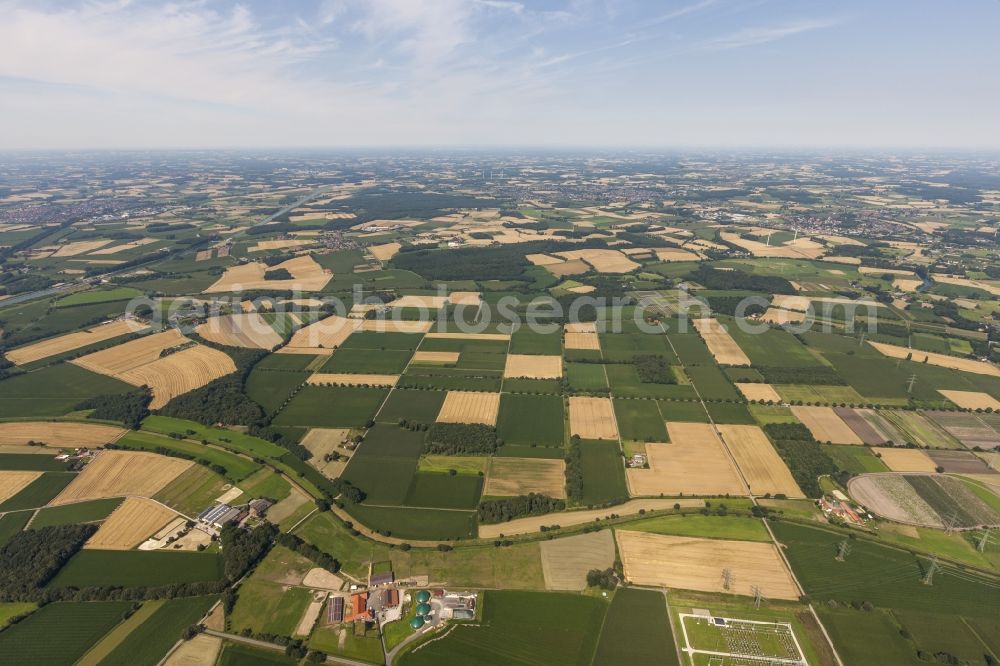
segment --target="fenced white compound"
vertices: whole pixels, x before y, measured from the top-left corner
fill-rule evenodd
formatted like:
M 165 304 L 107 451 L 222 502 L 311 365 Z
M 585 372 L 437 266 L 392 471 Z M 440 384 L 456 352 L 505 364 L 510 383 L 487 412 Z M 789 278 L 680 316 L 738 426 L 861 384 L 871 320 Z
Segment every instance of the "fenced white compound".
M 770 622 L 679 613 L 684 643 L 682 650 L 688 654 L 692 664 L 706 663 L 710 666 L 809 666 L 790 623 Z M 695 657 L 701 655 L 701 660 Z

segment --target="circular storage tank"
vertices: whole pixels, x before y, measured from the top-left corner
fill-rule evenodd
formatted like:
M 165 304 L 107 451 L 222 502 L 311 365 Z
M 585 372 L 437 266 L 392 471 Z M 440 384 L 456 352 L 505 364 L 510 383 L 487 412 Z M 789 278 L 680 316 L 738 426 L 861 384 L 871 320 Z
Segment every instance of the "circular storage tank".
M 424 619 L 421 617 L 415 617 L 410 621 L 410 625 L 413 630 L 417 630 L 421 628 L 425 623 Z
M 426 616 L 431 612 L 431 608 L 429 604 L 425 603 L 420 603 L 416 608 L 416 614 L 419 616 Z
M 426 590 L 422 590 L 417 592 L 416 597 L 417 602 L 421 604 L 426 604 L 429 600 L 431 596 L 430 592 Z

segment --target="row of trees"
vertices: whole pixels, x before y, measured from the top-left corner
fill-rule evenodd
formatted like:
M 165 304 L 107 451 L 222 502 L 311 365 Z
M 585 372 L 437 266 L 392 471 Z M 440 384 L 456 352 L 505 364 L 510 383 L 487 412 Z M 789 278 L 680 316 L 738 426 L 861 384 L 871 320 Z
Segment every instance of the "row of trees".
M 552 498 L 543 494 L 532 493 L 509 498 L 485 501 L 481 502 L 478 508 L 479 523 L 494 523 L 505 522 L 519 517 L 541 515 L 565 509 L 566 505 L 565 501 Z
M 467 454 L 480 455 L 491 455 L 502 445 L 502 441 L 498 439 L 495 429 L 481 424 L 469 424 L 435 423 L 428 431 L 425 447 L 427 453 L 447 455 Z

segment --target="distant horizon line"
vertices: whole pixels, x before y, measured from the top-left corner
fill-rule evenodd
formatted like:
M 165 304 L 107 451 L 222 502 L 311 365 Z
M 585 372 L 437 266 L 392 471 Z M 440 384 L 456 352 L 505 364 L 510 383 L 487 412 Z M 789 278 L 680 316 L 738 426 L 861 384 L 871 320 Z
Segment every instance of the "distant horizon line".
M 618 152 L 664 154 L 683 152 L 724 153 L 728 152 L 823 153 L 909 153 L 994 155 L 1000 158 L 1000 145 L 989 147 L 930 145 L 832 145 L 810 144 L 785 145 L 775 144 L 736 144 L 729 146 L 720 144 L 620 145 L 551 144 L 499 145 L 481 144 L 345 144 L 318 146 L 234 146 L 230 145 L 180 146 L 90 147 L 0 148 L 0 155 L 48 154 L 57 153 L 125 153 L 221 151 L 226 152 L 282 152 L 291 153 L 404 151 L 409 152 L 558 152 Z

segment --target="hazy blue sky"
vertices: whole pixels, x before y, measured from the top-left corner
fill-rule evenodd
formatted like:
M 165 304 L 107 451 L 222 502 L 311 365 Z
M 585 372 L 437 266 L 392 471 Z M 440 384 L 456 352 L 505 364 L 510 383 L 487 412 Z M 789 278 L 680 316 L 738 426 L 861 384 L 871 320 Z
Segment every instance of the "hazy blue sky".
M 332 0 L 269 2 L 172 2 L 0 0 L 0 148 L 421 145 L 722 146 L 883 146 L 1000 148 L 1000 0 L 682 0 L 678 1 Z

